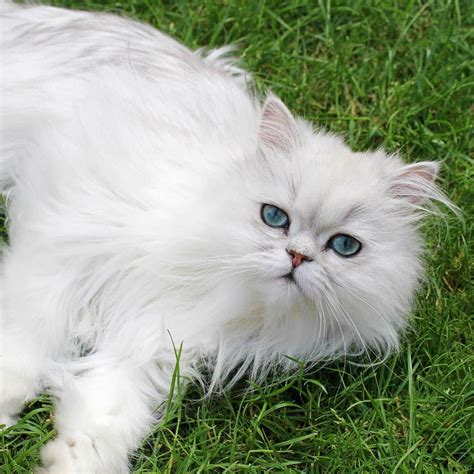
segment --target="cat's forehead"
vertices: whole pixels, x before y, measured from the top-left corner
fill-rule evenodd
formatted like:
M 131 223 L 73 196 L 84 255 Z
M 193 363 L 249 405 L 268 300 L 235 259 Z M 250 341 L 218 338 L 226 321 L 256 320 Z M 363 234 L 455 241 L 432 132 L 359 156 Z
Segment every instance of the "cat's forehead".
M 291 200 L 288 204 L 294 217 L 306 225 L 319 228 L 327 226 L 337 225 L 344 220 L 360 215 L 362 209 L 371 207 L 377 199 L 382 198 L 380 188 L 381 174 L 380 163 L 373 159 L 367 154 L 353 152 L 347 147 L 339 142 L 333 143 L 322 142 L 324 144 L 300 149 L 292 158 L 292 163 L 287 172 L 291 174 Z
M 377 174 L 367 166 L 363 159 L 351 153 L 351 156 L 339 154 L 313 156 L 300 161 L 301 171 L 296 189 L 296 202 L 304 206 L 312 203 L 316 206 L 320 206 L 326 203 L 342 204 L 358 198 L 363 199 L 371 194 L 371 189 L 378 179 Z

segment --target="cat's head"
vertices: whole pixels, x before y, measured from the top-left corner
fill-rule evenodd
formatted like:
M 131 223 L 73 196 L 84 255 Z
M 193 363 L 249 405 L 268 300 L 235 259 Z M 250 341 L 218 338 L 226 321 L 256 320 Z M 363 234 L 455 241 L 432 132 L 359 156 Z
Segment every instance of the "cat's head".
M 422 209 L 433 199 L 449 203 L 434 184 L 438 170 L 437 162 L 406 164 L 397 156 L 389 155 L 382 151 L 359 153 L 352 152 L 339 137 L 314 131 L 307 122 L 294 118 L 282 102 L 274 96 L 269 96 L 262 108 L 255 154 L 248 157 L 238 170 L 239 187 L 229 186 L 230 193 L 237 189 L 239 195 L 230 201 L 222 200 L 225 218 L 220 224 L 228 254 L 237 257 L 228 259 L 226 265 L 234 269 L 255 293 L 255 303 L 261 305 L 264 316 L 260 326 L 252 328 L 252 347 L 244 348 L 249 352 L 265 351 L 269 360 L 271 352 L 315 360 L 327 357 L 363 352 L 371 348 L 387 351 L 397 347 L 399 335 L 404 326 L 422 271 L 420 255 L 423 246 L 416 228 L 419 220 L 426 212 Z

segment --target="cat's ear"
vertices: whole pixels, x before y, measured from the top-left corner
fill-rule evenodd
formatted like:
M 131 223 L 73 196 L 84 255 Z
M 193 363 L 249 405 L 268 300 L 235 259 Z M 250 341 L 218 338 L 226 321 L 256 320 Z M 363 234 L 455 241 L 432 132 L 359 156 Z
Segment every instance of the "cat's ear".
M 259 124 L 258 137 L 259 143 L 269 148 L 279 151 L 287 151 L 293 147 L 298 141 L 298 128 L 294 118 L 288 109 L 280 99 L 273 94 L 269 94 L 266 99 L 262 109 L 261 119 Z
M 396 197 L 405 200 L 414 205 L 419 205 L 429 199 L 438 198 L 438 192 L 435 183 L 439 170 L 439 163 L 428 161 L 403 166 L 392 180 L 392 184 L 390 188 L 390 193 Z

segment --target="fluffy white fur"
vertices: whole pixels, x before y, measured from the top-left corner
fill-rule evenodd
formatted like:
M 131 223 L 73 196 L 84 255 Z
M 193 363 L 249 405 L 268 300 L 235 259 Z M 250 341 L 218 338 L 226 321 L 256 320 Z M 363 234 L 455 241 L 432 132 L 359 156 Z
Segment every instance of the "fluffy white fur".
M 421 274 L 421 244 L 416 228 L 426 203 L 434 199 L 449 204 L 434 184 L 438 166 L 430 161 L 406 166 L 398 156 L 387 156 L 383 151 L 354 153 L 338 137 L 315 131 L 307 121 L 295 119 L 278 99 L 270 94 L 263 106 L 246 88 L 248 76 L 228 56 L 230 48 L 196 53 L 148 26 L 115 16 L 1 2 L 1 108 L 0 189 L 8 199 L 10 245 L 4 249 L 1 265 L 1 375 L 0 420 L 11 425 L 27 400 L 47 388 L 57 395 L 55 420 L 59 436 L 43 450 L 44 472 L 116 473 L 128 471 L 128 456 L 161 416 L 160 405 L 168 396 L 177 350 L 181 344 L 180 374 L 199 379 L 203 368 L 211 369 L 210 391 L 242 376 L 263 377 L 273 365 L 291 369 L 290 356 L 310 363 L 373 350 L 385 353 L 396 348 Z M 353 235 L 363 243 L 361 253 L 344 259 L 325 245 L 337 232 Z M 274 204 L 287 211 L 292 222 L 288 232 L 264 225 L 259 214 L 262 203 Z M 292 269 L 287 247 L 312 258 L 294 270 L 295 283 L 283 278 Z

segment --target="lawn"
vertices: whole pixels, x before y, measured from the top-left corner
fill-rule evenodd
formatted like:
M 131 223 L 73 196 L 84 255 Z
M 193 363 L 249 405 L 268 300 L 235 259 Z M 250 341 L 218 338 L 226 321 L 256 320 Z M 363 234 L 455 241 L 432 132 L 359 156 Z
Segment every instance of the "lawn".
M 343 134 L 354 149 L 385 147 L 391 151 L 400 150 L 407 160 L 440 160 L 443 164 L 440 184 L 464 213 L 461 219 L 448 213 L 445 220 L 428 219 L 424 228 L 427 239 L 427 275 L 400 352 L 377 365 L 361 367 L 348 360 L 284 376 L 278 376 L 249 391 L 246 382 L 209 401 L 200 400 L 202 394 L 196 386 L 170 407 L 164 424 L 148 437 L 135 457 L 133 466 L 136 473 L 158 472 L 472 472 L 474 468 L 472 449 L 473 394 L 473 303 L 469 268 L 474 198 L 472 159 L 469 155 L 472 132 L 473 60 L 472 26 L 474 3 L 467 1 L 432 1 L 360 0 L 220 1 L 199 0 L 166 2 L 161 0 L 53 1 L 56 6 L 76 7 L 127 14 L 152 24 L 192 47 L 238 44 L 245 67 L 254 73 L 259 92 L 271 88 L 297 113 L 323 127 Z M 30 403 L 19 423 L 0 435 L 0 472 L 5 473 L 30 472 L 38 461 L 39 448 L 55 435 L 49 399 L 44 396 Z

